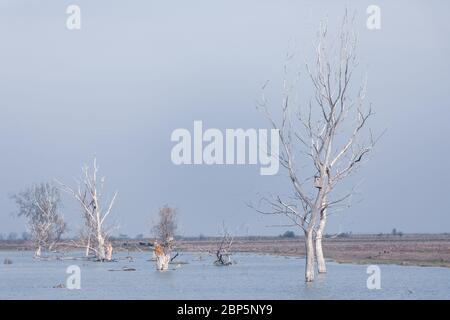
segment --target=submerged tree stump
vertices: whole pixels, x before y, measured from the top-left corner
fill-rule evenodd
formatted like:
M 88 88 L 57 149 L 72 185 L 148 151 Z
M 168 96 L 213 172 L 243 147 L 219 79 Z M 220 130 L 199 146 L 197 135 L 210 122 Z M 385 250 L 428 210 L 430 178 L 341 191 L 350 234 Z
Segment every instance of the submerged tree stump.
M 227 253 L 223 253 L 219 251 L 217 251 L 216 254 L 217 259 L 214 263 L 214 265 L 219 266 L 229 266 L 233 264 L 232 260 L 231 259 L 231 254 Z
M 112 243 L 110 242 L 108 242 L 108 245 L 106 247 L 106 261 L 112 261 L 113 249 Z
M 156 269 L 159 271 L 163 271 L 168 270 L 170 259 L 170 252 L 166 252 L 165 248 L 159 244 L 155 245 L 154 253 L 156 257 Z
M 163 255 L 165 254 L 157 256 L 156 263 L 157 270 L 162 271 L 168 270 L 168 268 L 170 260 L 170 255 Z

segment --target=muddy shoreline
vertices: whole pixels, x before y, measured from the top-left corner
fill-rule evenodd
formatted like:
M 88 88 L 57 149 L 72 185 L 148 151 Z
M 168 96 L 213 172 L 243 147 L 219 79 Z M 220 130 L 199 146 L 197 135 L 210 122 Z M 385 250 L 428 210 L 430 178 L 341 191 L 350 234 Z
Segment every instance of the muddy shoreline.
M 370 264 L 391 264 L 419 266 L 450 267 L 450 234 L 428 235 L 405 235 L 401 236 L 381 235 L 361 235 L 342 238 L 326 238 L 323 242 L 325 258 L 340 263 Z M 234 252 L 268 254 L 286 256 L 304 256 L 305 252 L 302 237 L 291 238 L 269 237 L 242 237 L 235 239 L 233 247 Z M 206 253 L 215 251 L 218 238 L 182 238 L 177 241 L 175 251 L 201 252 Z M 114 248 L 118 251 L 151 251 L 152 239 L 144 239 L 140 240 L 114 240 Z M 31 242 L 10 242 L 2 241 L 0 245 L 0 250 L 34 250 Z M 65 250 L 70 251 L 74 250 L 63 243 L 56 248 L 60 251 Z

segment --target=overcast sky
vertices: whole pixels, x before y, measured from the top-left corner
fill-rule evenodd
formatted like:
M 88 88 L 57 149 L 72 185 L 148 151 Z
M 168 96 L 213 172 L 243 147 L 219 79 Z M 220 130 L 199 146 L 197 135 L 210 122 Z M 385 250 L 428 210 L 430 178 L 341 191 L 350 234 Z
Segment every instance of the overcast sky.
M 450 6 L 446 1 L 316 1 L 273 0 L 109 1 L 0 1 L 0 233 L 25 231 L 25 222 L 12 216 L 14 204 L 7 196 L 37 182 L 58 179 L 71 184 L 80 174 L 81 166 L 97 157 L 102 175 L 106 175 L 109 194 L 119 191 L 113 219 L 121 227 L 120 232 L 133 236 L 140 233 L 149 234 L 151 222 L 160 206 L 167 203 L 179 208 L 180 233 L 184 235 L 214 235 L 224 220 L 232 232 L 240 234 L 279 234 L 290 228 L 269 227 L 287 221 L 260 215 L 246 206 L 246 201 L 255 201 L 263 194 L 289 192 L 289 183 L 281 170 L 279 176 L 259 176 L 259 166 L 175 166 L 170 159 L 172 131 L 177 128 L 192 129 L 194 120 L 202 120 L 206 128 L 267 128 L 268 124 L 255 109 L 255 101 L 259 98 L 261 84 L 270 79 L 269 99 L 279 102 L 284 58 L 291 49 L 303 59 L 311 55 L 313 37 L 322 19 L 329 17 L 330 29 L 334 30 L 347 5 L 349 11 L 357 13 L 356 26 L 359 37 L 359 65 L 368 75 L 368 100 L 372 103 L 377 116 L 371 126 L 378 131 L 387 130 L 371 159 L 357 175 L 360 185 L 357 199 L 351 208 L 330 218 L 328 232 L 390 232 L 394 227 L 405 232 L 450 232 L 450 208 L 447 202 L 450 174 L 447 165 L 450 154 L 449 42 L 450 24 L 448 17 Z M 78 206 L 66 195 L 62 212 L 75 233 L 81 224 Z M 69 31 L 66 27 L 66 9 L 69 4 L 78 4 L 81 9 L 81 30 Z M 382 30 L 368 30 L 366 9 L 372 3 L 381 7 Z

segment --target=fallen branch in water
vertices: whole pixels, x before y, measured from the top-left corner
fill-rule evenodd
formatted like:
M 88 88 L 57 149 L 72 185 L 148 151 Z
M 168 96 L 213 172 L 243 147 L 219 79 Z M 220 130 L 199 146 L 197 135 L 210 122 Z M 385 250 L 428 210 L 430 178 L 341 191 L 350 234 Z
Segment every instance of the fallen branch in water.
M 137 271 L 135 270 L 137 269 L 128 267 L 124 267 L 121 269 L 110 269 L 107 271 Z
M 170 260 L 171 263 L 177 256 L 178 258 L 179 253 L 177 252 Z

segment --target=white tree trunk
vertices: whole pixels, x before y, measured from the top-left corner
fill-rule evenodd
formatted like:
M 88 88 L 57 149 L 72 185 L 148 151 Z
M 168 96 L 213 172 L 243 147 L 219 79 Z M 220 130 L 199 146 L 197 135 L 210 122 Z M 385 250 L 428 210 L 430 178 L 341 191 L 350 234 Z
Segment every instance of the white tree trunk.
M 88 257 L 90 252 L 90 250 L 91 240 L 89 235 L 88 241 L 86 247 L 85 253 L 85 257 Z
M 317 236 L 320 238 L 316 238 L 316 252 L 318 267 L 318 273 L 325 273 L 327 272 L 326 267 L 326 265 L 323 253 L 322 244 L 322 236 L 320 235 Z
M 36 257 L 40 257 L 41 255 L 41 253 L 42 249 L 40 245 L 39 245 L 37 249 L 36 250 L 35 255 Z
M 110 241 L 106 247 L 106 260 L 108 261 L 112 261 L 113 250 L 112 243 L 111 245 Z
M 318 272 L 321 273 L 326 273 L 326 265 L 324 256 L 323 252 L 322 243 L 324 232 L 327 220 L 327 212 L 326 208 L 327 202 L 327 196 L 325 195 L 322 202 L 322 208 L 323 208 L 320 213 L 320 217 L 319 225 L 316 231 L 315 245 L 317 262 L 318 266 Z
M 325 260 L 322 247 L 322 242 L 324 230 L 326 223 L 327 218 L 326 211 L 324 210 L 320 218 L 319 226 L 316 232 L 316 239 L 315 243 L 316 247 L 316 254 L 318 266 L 318 272 L 321 273 L 327 273 Z
M 312 282 L 314 279 L 314 265 L 315 261 L 314 248 L 313 230 L 309 230 L 311 231 L 305 232 L 305 242 L 306 252 L 305 273 L 305 281 L 308 282 Z
M 97 254 L 97 258 L 102 261 L 103 261 L 106 259 L 105 242 L 103 237 L 100 233 L 97 235 L 98 239 L 97 244 L 98 242 Z

